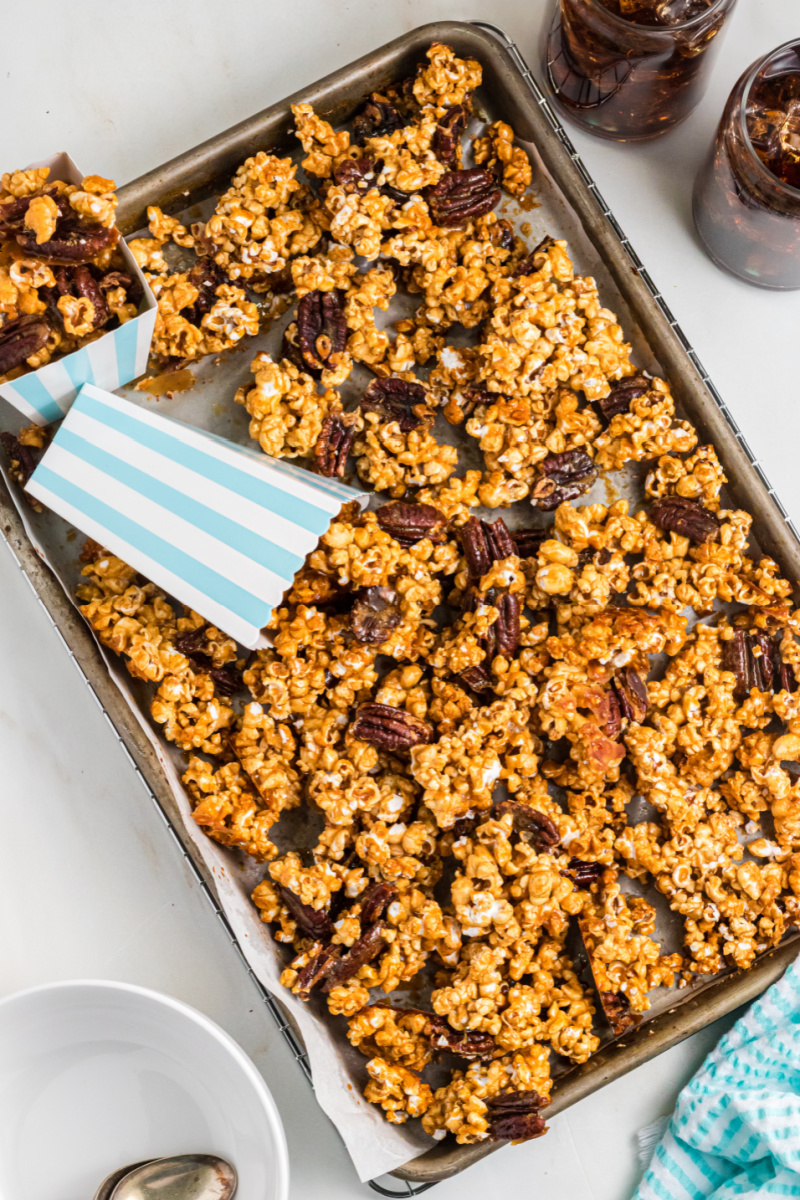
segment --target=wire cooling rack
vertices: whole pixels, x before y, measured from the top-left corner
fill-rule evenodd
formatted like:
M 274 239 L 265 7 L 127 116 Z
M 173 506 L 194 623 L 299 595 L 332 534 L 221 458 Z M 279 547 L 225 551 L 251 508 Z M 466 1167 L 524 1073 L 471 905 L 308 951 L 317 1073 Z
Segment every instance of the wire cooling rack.
M 796 526 L 783 505 L 694 349 L 672 313 L 663 296 L 620 226 L 581 159 L 542 89 L 534 77 L 514 41 L 500 27 L 476 19 L 470 23 L 492 34 L 503 46 L 512 58 L 528 88 L 618 237 L 630 261 L 658 304 L 736 437 L 792 533 L 800 540 Z M 90 682 L 41 598 L 10 543 L 0 529 L 0 534 L 38 603 L 99 709 L 141 785 L 149 797 L 192 876 L 223 927 L 227 937 L 309 1084 L 314 1087 L 306 1052 L 280 1005 L 257 977 L 248 963 L 225 915 L 197 867 L 186 851 L 168 816 L 139 769 Z M 433 1187 L 434 1183 L 414 1185 L 407 1181 L 393 1180 L 400 1187 L 389 1187 L 377 1180 L 371 1180 L 368 1186 L 381 1196 L 402 1198 L 419 1195 Z

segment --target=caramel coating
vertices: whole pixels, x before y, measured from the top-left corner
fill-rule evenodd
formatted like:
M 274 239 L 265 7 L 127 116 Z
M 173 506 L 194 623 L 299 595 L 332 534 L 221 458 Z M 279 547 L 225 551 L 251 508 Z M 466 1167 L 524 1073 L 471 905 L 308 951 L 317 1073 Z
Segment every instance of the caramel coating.
M 413 78 L 374 96 L 349 132 L 336 129 L 305 104 L 293 110 L 308 187 L 291 161 L 260 153 L 242 165 L 205 226 L 187 229 L 157 210 L 151 214 L 152 246 L 136 246 L 159 288 L 162 353 L 203 354 L 215 333 L 202 318 L 190 334 L 180 313 L 196 301 L 187 273 L 169 274 L 160 249 L 168 240 L 212 259 L 228 280 L 215 290 L 250 333 L 245 285 L 266 292 L 279 282 L 330 318 L 319 338 L 346 347 L 316 368 L 290 336 L 279 355 L 259 351 L 235 400 L 248 411 L 251 435 L 266 454 L 319 465 L 333 425 L 352 433 L 348 468 L 381 502 L 370 512 L 348 504 L 329 525 L 270 618 L 267 645 L 246 657 L 198 614 L 188 613 L 100 547 L 87 556 L 78 597 L 97 636 L 148 690 L 154 721 L 190 759 L 184 777 L 196 821 L 216 840 L 265 864 L 252 901 L 287 958 L 280 981 L 298 997 L 323 995 L 335 1026 L 360 1050 L 365 1096 L 397 1124 L 421 1116 L 426 1133 L 470 1144 L 493 1136 L 493 1118 L 507 1093 L 550 1094 L 552 1055 L 583 1064 L 610 1034 L 603 1015 L 646 1016 L 655 988 L 684 986 L 729 967 L 748 968 L 800 920 L 800 736 L 800 619 L 776 563 L 750 543 L 751 516 L 731 506 L 719 457 L 677 413 L 669 382 L 640 373 L 624 331 L 590 277 L 576 273 L 563 239 L 528 246 L 497 212 L 466 213 L 460 225 L 436 226 L 427 191 L 462 161 L 447 141 L 457 105 L 468 118 L 481 67 L 436 44 Z M 509 127 L 500 121 L 479 133 L 474 156 L 514 196 L 530 184 L 531 166 Z M 633 465 L 644 486 L 644 502 L 562 498 L 576 462 L 593 481 Z M 48 269 L 20 258 L 0 270 L 0 311 L 33 311 Z M 682 952 L 664 954 L 643 888 L 656 888 L 684 934 Z M 578 926 L 595 980 L 580 976 L 568 951 Z M 41 191 L 42 181 L 16 175 L 3 183 L 12 199 Z M 539 506 L 543 476 L 561 490 L 549 512 Z M 433 1089 L 445 1047 L 462 1061 Z M 449 425 L 463 427 L 468 454 L 445 441 Z M 394 991 L 410 984 L 418 1007 L 401 1009 Z M 399 296 L 411 302 L 393 328 L 387 313 Z M 379 382 L 385 406 L 363 395 L 368 377 Z M 202 634 L 201 659 L 183 637 Z M 294 809 L 309 817 L 298 840 Z

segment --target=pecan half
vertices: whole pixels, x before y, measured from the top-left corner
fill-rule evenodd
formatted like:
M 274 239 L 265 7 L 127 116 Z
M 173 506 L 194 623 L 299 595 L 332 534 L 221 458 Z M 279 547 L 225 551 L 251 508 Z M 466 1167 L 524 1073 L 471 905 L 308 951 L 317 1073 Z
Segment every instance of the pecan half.
M 363 157 L 356 159 L 345 159 L 334 168 L 334 183 L 347 192 L 365 192 L 376 186 L 380 165 L 370 158 Z
M 348 951 L 335 961 L 326 972 L 321 991 L 327 993 L 350 978 L 381 953 L 387 944 L 385 936 L 386 926 L 384 922 L 380 921 L 367 929 Z
M 401 613 L 397 603 L 397 593 L 387 586 L 374 586 L 363 590 L 357 596 L 351 612 L 351 626 L 353 634 L 358 642 L 368 645 L 378 645 L 385 642 L 401 621 Z
M 91 227 L 80 226 L 74 227 L 66 227 L 66 222 L 59 221 L 54 237 L 43 243 L 37 243 L 35 233 L 16 233 L 16 240 L 26 252 L 42 260 L 75 263 L 87 263 L 102 251 L 116 244 L 120 236 L 117 228 Z
M 92 304 L 93 318 L 93 328 L 100 328 L 110 320 L 111 314 L 105 295 L 103 284 L 104 277 L 94 268 L 85 264 L 56 267 L 54 271 L 55 287 L 41 289 L 40 294 L 47 304 L 47 314 L 52 324 L 63 328 L 64 322 L 63 315 L 58 307 L 58 301 L 63 295 L 88 298 Z
M 33 197 L 25 196 L 24 197 L 10 198 L 0 204 L 0 235 L 12 236 L 23 229 L 24 218 Z
M 121 287 L 129 294 L 140 281 L 126 272 L 116 270 L 107 272 L 100 276 L 98 283 L 102 291 L 106 292 Z
M 299 301 L 295 328 L 290 327 L 284 336 L 284 351 L 299 368 L 316 378 L 331 364 L 332 356 L 341 354 L 345 350 L 347 339 L 347 327 L 341 295 L 338 291 L 323 292 L 316 289 L 306 293 Z
M 406 122 L 401 114 L 395 106 L 379 94 L 373 93 L 353 120 L 353 134 L 356 142 L 362 142 L 372 137 L 381 136 L 387 136 L 405 126 Z
M 295 985 L 295 989 L 300 999 L 304 1001 L 308 1001 L 311 990 L 325 978 L 339 960 L 340 952 L 340 947 L 317 944 L 307 964 L 299 969 Z
M 629 411 L 632 400 L 646 394 L 651 382 L 643 376 L 634 376 L 625 379 L 613 385 L 608 395 L 598 400 L 597 405 L 603 417 L 609 422 L 617 414 Z
M 316 941 L 329 942 L 333 936 L 334 928 L 329 915 L 324 909 L 317 910 L 301 901 L 300 897 L 290 889 L 280 884 L 276 884 L 276 889 L 282 901 L 293 917 L 302 933 Z
M 211 257 L 202 257 L 196 262 L 187 274 L 187 282 L 197 289 L 198 295 L 193 304 L 182 310 L 181 315 L 192 324 L 199 326 L 201 319 L 213 306 L 216 300 L 216 290 L 228 281 L 226 274 Z
M 451 831 L 454 841 L 457 841 L 472 834 L 483 816 L 472 812 L 471 814 L 457 819 L 454 824 Z
M 314 470 L 319 474 L 326 477 L 343 477 L 347 461 L 358 427 L 358 413 L 333 412 L 327 415 L 323 420 L 319 437 L 314 447 Z
M 542 544 L 548 538 L 548 531 L 535 529 L 511 530 L 511 537 L 515 547 L 515 553 L 521 558 L 529 558 L 537 556 Z
M 612 688 L 604 689 L 597 688 L 590 691 L 586 698 L 586 703 L 596 719 L 599 730 L 609 739 L 616 739 L 621 730 L 622 720 L 622 714 L 616 692 Z
M 489 523 L 470 516 L 459 531 L 459 536 L 467 563 L 468 574 L 471 581 L 477 581 L 490 570 L 492 563 L 516 554 L 515 544 L 509 531 L 502 518 L 498 518 L 494 523 Z
M 201 652 L 196 652 L 188 656 L 199 672 L 206 674 L 212 679 L 218 692 L 225 696 L 231 696 L 244 687 L 242 676 L 233 663 L 227 663 L 218 667 L 214 665 L 211 657 Z
M 176 638 L 175 647 L 188 658 L 198 672 L 209 675 L 215 684 L 217 691 L 223 695 L 230 696 L 244 687 L 241 673 L 232 662 L 218 667 L 214 666 L 213 660 L 202 648 L 206 643 L 206 629 L 200 628 Z
M 79 555 L 79 561 L 86 564 L 97 562 L 101 558 L 105 555 L 106 551 L 102 545 L 91 538 L 87 538 Z
M 79 265 L 72 269 L 72 291 L 76 296 L 86 298 L 93 304 L 93 327 L 98 328 L 104 325 L 109 319 L 111 315 L 104 293 L 88 266 L 84 265 Z
M 401 432 L 407 432 L 432 422 L 434 416 L 426 404 L 427 394 L 425 387 L 419 383 L 391 376 L 387 378 L 376 378 L 371 381 L 360 403 L 361 410 L 377 413 L 382 420 L 388 423 L 397 423 Z
M 697 501 L 675 495 L 670 495 L 654 502 L 650 510 L 650 517 L 657 526 L 668 532 L 674 532 L 698 544 L 717 539 L 720 529 L 720 523 L 717 516 Z
M 520 638 L 520 615 L 521 609 L 519 596 L 504 593 L 492 602 L 498 611 L 498 619 L 491 628 L 494 639 L 494 651 L 493 658 L 498 654 L 510 659 L 514 654 L 519 644 Z
M 0 376 L 4 375 L 16 368 L 24 365 L 26 360 L 44 347 L 51 333 L 50 323 L 40 315 L 26 314 L 10 322 L 0 329 Z
M 483 598 L 475 586 L 469 585 L 461 596 L 461 613 L 477 611 L 480 605 L 485 604 L 495 607 L 499 614 L 494 624 L 490 626 L 486 634 L 477 640 L 484 650 L 485 660 L 475 668 L 471 668 L 461 677 L 466 677 L 470 669 L 479 672 L 474 677 L 477 681 L 486 675 L 489 681 L 489 686 L 493 687 L 489 667 L 498 654 L 508 658 L 512 656 L 520 640 L 520 617 L 521 605 L 518 597 L 496 589 L 490 589 Z
M 551 511 L 563 502 L 570 501 L 587 492 L 596 480 L 598 472 L 592 460 L 583 450 L 574 450 L 549 456 L 540 465 L 541 474 L 530 494 L 530 502 L 544 511 Z
M 460 139 L 466 128 L 470 110 L 466 104 L 460 104 L 449 108 L 439 120 L 432 141 L 432 148 L 435 156 L 443 164 L 452 169 L 458 166 L 458 152 Z
M 529 275 L 534 273 L 542 267 L 548 250 L 555 245 L 555 239 L 550 236 L 544 236 L 531 253 L 519 261 L 510 273 L 511 278 Z
M 637 1027 L 642 1022 L 642 1016 L 631 1012 L 629 1002 L 624 993 L 616 993 L 599 991 L 599 996 L 604 1013 L 615 1035 L 619 1036 Z
M 749 636 L 748 648 L 753 664 L 753 673 L 758 689 L 762 691 L 771 691 L 775 682 L 776 672 L 776 648 L 774 643 L 768 635 L 760 630 Z
M 776 655 L 774 643 L 765 633 L 759 631 L 754 634 L 748 634 L 738 628 L 734 633 L 733 638 L 723 643 L 721 658 L 721 669 L 733 672 L 736 678 L 735 697 L 742 700 L 748 697 L 752 688 L 756 688 L 760 691 L 771 691 L 776 675 Z M 781 683 L 781 670 L 784 664 L 780 663 L 778 667 L 777 678 Z
M 521 1142 L 540 1136 L 546 1132 L 546 1123 L 539 1111 L 549 1103 L 538 1092 L 530 1091 L 507 1092 L 484 1100 L 488 1111 L 489 1131 L 493 1141 L 508 1141 Z
M 361 926 L 364 931 L 380 919 L 390 904 L 397 898 L 398 890 L 394 885 L 383 882 L 374 884 L 365 894 L 362 899 L 360 917 Z
M 206 627 L 202 627 L 183 634 L 175 639 L 175 646 L 180 652 L 188 657 L 197 652 L 206 644 Z
M 504 249 L 512 250 L 514 242 L 514 229 L 510 222 L 504 218 L 497 220 L 490 233 L 490 239 L 492 243 Z
M 27 484 L 37 465 L 37 462 L 30 448 L 21 444 L 13 434 L 3 431 L 0 435 L 0 443 L 9 459 L 13 476 L 23 489 Z
M 514 828 L 519 832 L 525 832 L 532 835 L 531 839 L 536 848 L 541 851 L 548 850 L 560 843 L 560 837 L 557 827 L 551 818 L 527 805 L 511 800 L 503 800 L 495 807 L 495 812 L 498 817 L 502 817 L 508 813 L 512 814 Z
M 351 729 L 353 736 L 387 751 L 407 750 L 416 745 L 429 743 L 434 735 L 431 727 L 408 712 L 388 705 L 373 703 L 365 703 L 358 707 Z
M 494 683 L 492 675 L 485 663 L 481 663 L 463 670 L 456 678 L 470 689 L 478 693 L 493 692 L 494 688 Z
M 220 667 L 209 666 L 207 672 L 214 683 L 217 691 L 222 695 L 230 696 L 241 690 L 244 686 L 241 672 L 231 663 L 227 663 Z
M 433 219 L 441 227 L 456 227 L 491 211 L 500 202 L 501 192 L 492 173 L 480 166 L 471 169 L 451 171 L 446 174 L 432 187 L 427 189 L 425 193 Z
M 380 528 L 403 546 L 413 545 L 425 538 L 436 544 L 445 541 L 445 532 L 448 524 L 447 519 L 438 509 L 431 505 L 396 501 L 382 506 L 376 513 L 377 522 Z
M 577 858 L 571 858 L 567 867 L 561 870 L 561 875 L 567 877 L 579 888 L 587 888 L 601 876 L 604 868 L 599 862 L 586 862 Z
M 424 1033 L 433 1048 L 439 1050 L 446 1050 L 467 1059 L 492 1059 L 496 1049 L 494 1038 L 488 1033 L 468 1030 L 456 1031 L 451 1028 L 444 1017 L 434 1014 L 429 1014 Z
M 774 687 L 776 691 L 784 690 L 792 694 L 796 690 L 797 682 L 794 669 L 790 664 L 783 662 L 780 656 L 780 634 L 776 639 L 776 675 Z
M 634 723 L 642 723 L 645 719 L 648 707 L 648 700 L 646 684 L 638 673 L 631 667 L 624 667 L 612 680 L 621 715 Z

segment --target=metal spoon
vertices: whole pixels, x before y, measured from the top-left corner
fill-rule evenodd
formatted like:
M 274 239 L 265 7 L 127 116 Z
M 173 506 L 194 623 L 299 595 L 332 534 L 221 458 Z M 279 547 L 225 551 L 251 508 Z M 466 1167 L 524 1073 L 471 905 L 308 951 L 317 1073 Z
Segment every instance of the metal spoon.
M 95 1194 L 92 1200 L 110 1200 L 112 1194 L 117 1184 L 127 1175 L 135 1169 L 155 1160 L 141 1160 L 118 1169 L 108 1175 L 100 1185 Z
M 109 1200 L 232 1200 L 237 1188 L 237 1175 L 232 1165 L 216 1155 L 187 1154 L 152 1160 L 136 1166 L 117 1183 L 110 1194 Z

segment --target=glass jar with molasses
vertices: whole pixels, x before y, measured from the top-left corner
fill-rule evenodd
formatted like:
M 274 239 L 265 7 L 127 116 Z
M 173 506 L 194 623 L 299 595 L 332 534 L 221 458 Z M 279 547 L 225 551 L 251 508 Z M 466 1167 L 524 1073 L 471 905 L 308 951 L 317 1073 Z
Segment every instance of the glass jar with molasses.
M 714 262 L 746 281 L 772 289 L 800 289 L 800 40 L 790 41 L 756 62 L 742 75 L 729 98 L 711 151 L 695 182 L 693 209 L 697 231 Z
M 559 107 L 579 126 L 589 132 L 615 140 L 642 140 L 659 136 L 687 118 L 702 98 L 723 31 L 737 0 L 556 0 L 552 21 L 544 36 L 544 73 Z

